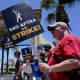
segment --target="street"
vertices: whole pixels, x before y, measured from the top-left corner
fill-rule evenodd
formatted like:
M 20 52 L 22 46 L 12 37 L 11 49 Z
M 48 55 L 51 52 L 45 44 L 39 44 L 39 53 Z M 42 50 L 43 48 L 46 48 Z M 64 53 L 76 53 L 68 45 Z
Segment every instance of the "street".
M 14 74 L 8 74 L 4 75 L 0 74 L 0 80 L 13 80 Z

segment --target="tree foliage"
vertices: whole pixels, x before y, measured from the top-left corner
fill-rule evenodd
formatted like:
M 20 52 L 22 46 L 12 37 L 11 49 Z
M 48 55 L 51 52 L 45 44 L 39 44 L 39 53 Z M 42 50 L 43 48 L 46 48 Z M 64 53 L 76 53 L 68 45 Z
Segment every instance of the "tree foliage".
M 67 4 L 69 7 L 73 6 L 77 1 L 79 4 L 80 0 L 59 0 L 60 5 L 61 4 L 65 4 L 63 5 Z
M 75 2 L 80 2 L 80 0 L 42 0 L 41 4 L 41 8 L 48 10 L 49 9 L 53 9 L 53 13 L 49 13 L 46 19 L 47 19 L 48 23 L 49 22 L 56 20 L 56 22 L 57 22 L 61 21 L 66 23 L 70 29 L 71 30 L 72 30 L 69 25 L 68 22 L 69 24 L 69 19 L 65 9 L 65 8 L 67 4 L 69 8 L 70 7 L 73 6 Z

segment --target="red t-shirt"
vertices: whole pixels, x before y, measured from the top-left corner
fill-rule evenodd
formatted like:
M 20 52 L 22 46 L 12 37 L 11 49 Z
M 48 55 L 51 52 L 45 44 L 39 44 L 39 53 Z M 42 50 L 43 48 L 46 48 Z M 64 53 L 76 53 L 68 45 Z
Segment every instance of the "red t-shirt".
M 54 51 L 58 58 L 62 61 L 67 59 L 68 57 L 73 56 L 80 57 L 80 42 L 78 38 L 73 35 L 69 34 L 70 35 L 65 36 L 57 45 Z M 69 76 L 65 74 L 62 72 L 55 72 L 53 73 L 49 73 L 51 80 L 70 80 Z M 54 57 L 51 57 L 48 62 L 48 64 L 49 66 L 57 64 L 57 62 Z M 74 71 L 74 70 L 69 71 L 71 72 L 72 75 Z

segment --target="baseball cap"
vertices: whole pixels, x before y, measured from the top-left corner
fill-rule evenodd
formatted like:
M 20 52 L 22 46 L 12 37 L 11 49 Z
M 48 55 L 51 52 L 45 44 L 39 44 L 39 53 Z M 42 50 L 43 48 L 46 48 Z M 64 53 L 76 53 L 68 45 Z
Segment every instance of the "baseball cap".
M 54 29 L 55 29 L 56 26 L 65 26 L 68 30 L 68 25 L 66 23 L 62 22 L 57 22 L 52 25 L 47 26 L 47 28 L 50 32 L 51 31 Z
M 45 48 L 45 47 L 49 47 L 49 49 L 51 49 L 51 45 L 50 44 L 46 44 L 42 46 Z
M 18 51 L 14 52 L 14 54 L 20 55 L 20 53 L 21 52 Z

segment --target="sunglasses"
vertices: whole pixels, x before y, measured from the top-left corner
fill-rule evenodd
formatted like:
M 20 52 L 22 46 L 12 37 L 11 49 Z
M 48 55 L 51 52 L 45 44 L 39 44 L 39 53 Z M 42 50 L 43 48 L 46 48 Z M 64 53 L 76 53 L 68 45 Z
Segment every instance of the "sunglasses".
M 52 26 L 51 31 L 53 31 L 57 28 L 53 27 Z
M 57 27 L 53 27 L 52 26 L 51 31 L 54 31 L 56 29 L 60 29 L 62 27 L 60 26 L 55 26 Z

